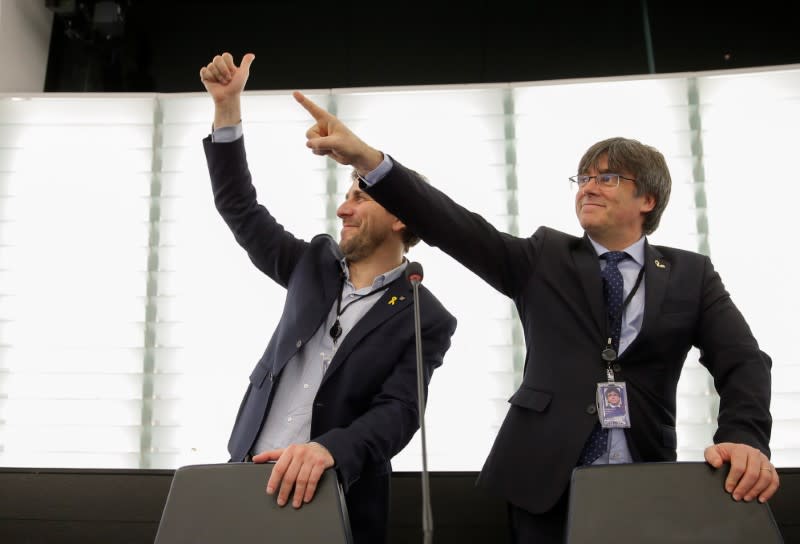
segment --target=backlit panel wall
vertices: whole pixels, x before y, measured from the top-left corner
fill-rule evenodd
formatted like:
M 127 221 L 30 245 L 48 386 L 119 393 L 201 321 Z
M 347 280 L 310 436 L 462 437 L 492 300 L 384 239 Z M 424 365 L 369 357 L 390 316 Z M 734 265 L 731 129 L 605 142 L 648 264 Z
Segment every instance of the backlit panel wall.
M 264 349 L 281 311 L 285 293 L 251 265 L 214 209 L 201 141 L 210 131 L 213 109 L 208 97 L 195 93 L 174 95 L 60 95 L 0 96 L 0 463 L 9 466 L 143 467 L 160 468 L 227 460 L 226 441 L 251 369 Z M 792 288 L 791 197 L 780 196 L 793 172 L 794 131 L 800 120 L 800 69 L 503 85 L 339 90 L 308 93 L 371 144 L 427 177 L 429 181 L 506 232 L 528 237 L 541 224 L 579 234 L 570 182 L 583 151 L 597 140 L 616 135 L 636 138 L 662 150 L 674 177 L 671 204 L 651 242 L 708 253 L 773 363 L 774 462 L 781 467 L 800 463 L 797 403 L 800 364 L 792 349 L 793 308 L 800 304 Z M 479 470 L 521 376 L 524 345 L 512 303 L 444 254 L 421 243 L 408 254 L 425 267 L 425 283 L 460 321 L 444 364 L 433 376 L 427 413 L 429 467 L 433 470 Z M 304 144 L 310 119 L 288 92 L 246 93 L 243 106 L 245 142 L 259 198 L 289 230 L 306 239 L 324 231 L 338 237 L 337 207 L 349 185 L 349 169 L 310 153 Z M 691 352 L 679 386 L 679 459 L 698 460 L 713 435 L 718 402 L 710 378 Z M 398 470 L 416 470 L 421 467 L 418 436 L 393 462 Z

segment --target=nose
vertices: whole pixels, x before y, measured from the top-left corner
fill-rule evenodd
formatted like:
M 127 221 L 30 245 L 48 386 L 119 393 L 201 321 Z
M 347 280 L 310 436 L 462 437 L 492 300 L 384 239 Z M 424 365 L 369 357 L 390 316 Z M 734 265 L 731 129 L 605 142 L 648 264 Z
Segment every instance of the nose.
M 342 218 L 352 215 L 352 210 L 346 199 L 337 209 L 337 217 Z

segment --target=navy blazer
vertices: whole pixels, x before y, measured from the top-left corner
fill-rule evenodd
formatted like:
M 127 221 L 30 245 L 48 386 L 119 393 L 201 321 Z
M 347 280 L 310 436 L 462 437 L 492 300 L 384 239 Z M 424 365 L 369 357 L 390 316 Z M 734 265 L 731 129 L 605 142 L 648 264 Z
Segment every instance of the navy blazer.
M 396 162 L 387 177 L 372 187 L 361 187 L 430 245 L 439 247 L 515 302 L 524 330 L 527 351 L 522 384 L 509 400 L 510 407 L 478 481 L 515 505 L 535 514 L 549 510 L 565 491 L 586 439 L 597 422 L 595 399 L 596 383 L 606 381 L 605 364 L 599 356 L 604 344 L 604 303 L 598 258 L 587 237 L 575 237 L 543 226 L 526 239 L 499 232 L 480 216 L 467 210 Z M 721 400 L 714 443 L 729 441 L 749 444 L 769 455 L 771 359 L 761 350 L 742 316 L 732 301 L 708 258 L 698 253 L 645 244 L 645 306 L 641 332 L 613 365 L 616 379 L 627 383 L 632 428 L 624 430 L 634 461 L 675 461 L 677 442 L 675 423 L 677 383 L 688 351 L 693 345 L 701 349 L 701 363 L 710 371 Z
M 393 283 L 342 341 L 323 378 L 313 404 L 310 438 L 326 447 L 332 455 L 345 494 L 355 541 L 376 542 L 384 540 L 389 496 L 390 459 L 408 443 L 418 428 L 416 361 L 412 288 L 405 280 Z M 297 239 L 285 230 L 262 205 L 258 204 L 247 165 L 243 137 L 231 143 L 212 143 L 208 137 L 204 142 L 216 207 L 256 267 L 288 290 L 279 324 L 252 372 L 228 444 L 232 461 L 242 461 L 251 452 L 286 364 L 305 345 L 324 322 L 341 289 L 340 253 L 334 252 L 335 241 L 328 235 L 318 235 L 308 242 Z M 419 287 L 425 390 L 435 368 L 441 365 L 457 321 L 423 285 Z

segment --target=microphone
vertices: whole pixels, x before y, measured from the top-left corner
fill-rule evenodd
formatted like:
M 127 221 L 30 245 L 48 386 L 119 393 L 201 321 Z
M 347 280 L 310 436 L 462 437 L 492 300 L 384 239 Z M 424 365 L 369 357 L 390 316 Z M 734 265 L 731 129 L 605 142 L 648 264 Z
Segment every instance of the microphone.
M 420 284 L 423 278 L 423 270 L 422 265 L 418 262 L 415 261 L 408 264 L 406 270 L 406 277 L 411 284 L 416 287 Z
M 422 518 L 424 544 L 432 544 L 433 524 L 430 491 L 429 477 L 427 465 L 427 457 L 425 423 L 424 413 L 425 407 L 423 363 L 421 341 L 421 331 L 418 288 L 423 278 L 422 265 L 418 262 L 411 262 L 407 265 L 405 274 L 413 290 L 414 312 L 414 329 L 416 348 L 417 385 L 418 401 L 418 411 L 422 453 L 422 488 L 423 520 Z

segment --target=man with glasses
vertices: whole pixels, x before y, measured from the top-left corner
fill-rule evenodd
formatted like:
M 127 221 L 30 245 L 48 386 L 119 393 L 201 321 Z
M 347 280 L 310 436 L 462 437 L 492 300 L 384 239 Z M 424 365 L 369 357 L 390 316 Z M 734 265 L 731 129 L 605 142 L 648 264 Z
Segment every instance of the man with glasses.
M 480 216 L 464 208 L 393 159 L 363 142 L 337 119 L 297 92 L 295 97 L 317 121 L 307 132 L 307 147 L 357 169 L 363 189 L 431 245 L 440 248 L 514 301 L 524 328 L 527 350 L 522 384 L 509 400 L 511 405 L 478 482 L 508 501 L 512 539 L 516 542 L 562 542 L 564 533 L 569 480 L 574 467 L 589 464 L 676 461 L 677 440 L 675 425 L 677 381 L 691 346 L 701 348 L 701 363 L 710 371 L 721 400 L 714 444 L 705 449 L 705 459 L 715 467 L 731 464 L 725 487 L 736 501 L 768 500 L 779 487 L 778 475 L 769 460 L 771 359 L 763 353 L 707 257 L 688 251 L 651 245 L 645 237 L 656 229 L 670 196 L 671 178 L 662 153 L 631 139 L 613 138 L 593 144 L 579 161 L 574 207 L 585 236 L 575 237 L 543 226 L 527 239 L 500 232 Z M 626 417 L 603 417 L 604 392 L 613 386 L 625 399 Z

